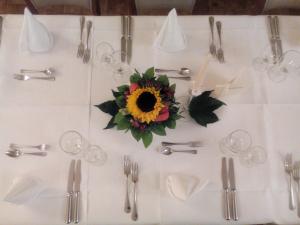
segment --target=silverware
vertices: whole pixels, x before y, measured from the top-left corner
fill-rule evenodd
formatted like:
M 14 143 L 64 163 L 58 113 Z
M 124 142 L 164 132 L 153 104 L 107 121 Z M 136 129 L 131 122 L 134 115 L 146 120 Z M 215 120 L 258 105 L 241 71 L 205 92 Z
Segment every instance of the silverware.
M 192 141 L 188 142 L 161 142 L 162 146 L 166 146 L 181 145 L 185 145 L 191 147 L 201 147 L 203 146 L 201 141 Z
M 170 72 L 175 72 L 181 75 L 189 75 L 191 72 L 192 71 L 188 68 L 180 68 L 180 70 L 168 69 L 163 69 L 155 68 L 155 72 L 157 73 Z
M 276 47 L 277 45 L 276 51 L 277 53 L 278 61 L 281 61 L 282 59 L 282 53 L 283 55 L 282 48 L 282 43 L 280 37 L 279 25 L 279 21 L 278 16 L 274 16 L 273 20 L 274 24 L 275 37 L 276 41 Z
M 73 213 L 73 207 L 72 209 L 73 201 L 73 188 L 75 173 L 75 160 L 72 160 L 69 167 L 69 172 L 67 186 L 67 199 L 66 214 L 66 218 L 65 223 L 69 224 L 70 223 L 73 221 L 72 215 Z
M 297 212 L 298 217 L 300 217 L 300 161 L 296 161 L 298 162 L 295 162 L 293 169 L 293 177 L 295 181 L 297 184 Z
M 3 18 L 4 17 L 0 16 L 0 46 L 1 44 L 2 40 L 2 36 L 3 22 Z
M 73 219 L 74 223 L 79 223 L 80 219 L 80 192 L 81 174 L 81 160 L 77 160 L 75 173 L 74 182 L 74 210 Z
M 273 64 L 276 64 L 277 62 L 277 57 L 278 59 L 277 53 L 276 46 L 275 29 L 273 19 L 271 16 L 268 16 L 269 28 L 269 36 L 272 54 L 273 55 L 272 59 L 273 57 Z
M 84 50 L 83 59 L 83 63 L 88 63 L 90 59 L 90 55 L 91 53 L 89 44 L 90 40 L 90 35 L 92 24 L 92 22 L 91 21 L 87 21 L 87 34 L 86 45 Z
M 209 22 L 211 33 L 211 43 L 209 48 L 211 55 L 214 55 L 212 56 L 216 57 L 216 46 L 214 42 L 214 17 L 210 16 L 209 18 Z
M 83 37 L 83 33 L 85 21 L 85 17 L 83 16 L 81 16 L 80 19 L 80 43 L 78 47 L 77 56 L 78 57 L 80 58 L 83 57 L 84 51 Z
M 55 72 L 53 68 L 48 68 L 44 70 L 37 70 L 21 69 L 20 72 L 23 73 L 43 73 L 48 76 L 52 76 L 54 73 Z
M 133 221 L 137 221 L 138 217 L 137 206 L 137 185 L 139 173 L 138 165 L 137 163 L 133 163 L 131 169 L 131 171 L 132 181 L 134 185 L 133 188 L 133 207 L 131 217 Z
M 234 163 L 233 158 L 230 158 L 229 161 L 229 176 L 230 188 L 231 206 L 231 218 L 236 221 L 238 220 L 238 214 L 237 200 L 236 184 L 235 180 Z
M 122 16 L 121 19 L 122 37 L 121 35 L 121 61 L 124 62 L 126 61 L 126 36 L 127 24 L 127 20 L 125 16 Z
M 23 81 L 27 81 L 32 79 L 43 80 L 51 81 L 55 81 L 55 77 L 54 76 L 48 77 L 42 77 L 32 76 L 21 74 L 14 74 L 14 79 Z
M 11 157 L 15 158 L 19 157 L 23 155 L 27 155 L 42 156 L 47 156 L 47 152 L 23 152 L 18 149 L 12 149 L 7 151 L 6 150 L 5 154 Z
M 124 158 L 124 162 L 123 160 L 124 166 L 123 164 L 124 168 L 124 173 L 126 177 L 126 193 L 125 200 L 124 211 L 127 213 L 129 213 L 131 210 L 129 198 L 129 187 L 128 189 L 129 184 L 128 181 L 131 170 L 131 162 L 129 156 L 125 155 Z
M 127 18 L 127 30 L 126 47 L 127 59 L 127 63 L 130 64 L 132 56 L 132 18 L 133 17 L 129 16 Z
M 222 42 L 221 35 L 222 25 L 220 21 L 217 21 L 216 24 L 217 29 L 218 33 L 219 41 L 219 47 L 217 51 L 217 57 L 220 63 L 224 63 L 225 61 L 224 56 L 224 52 L 222 48 Z
M 33 148 L 43 151 L 48 150 L 50 147 L 51 146 L 46 144 L 34 145 L 21 145 L 13 143 L 12 142 L 9 146 L 9 148 L 15 149 L 26 148 Z
M 170 79 L 175 79 L 189 81 L 191 80 L 191 77 L 189 76 L 180 77 L 172 76 L 166 76 Z M 159 73 L 158 76 L 161 76 Z
M 197 154 L 197 150 L 176 150 L 166 146 L 163 146 L 160 150 L 161 153 L 165 155 L 171 155 L 173 153 L 186 153 L 193 154 Z
M 227 166 L 227 162 L 225 157 L 223 157 L 222 160 L 222 164 L 221 173 L 223 188 L 223 205 L 224 217 L 226 220 L 230 220 L 230 209 L 229 192 L 228 175 Z
M 287 153 L 285 157 L 284 164 L 285 172 L 288 174 L 289 178 L 288 184 L 289 194 L 289 207 L 292 211 L 293 210 L 295 209 L 295 205 L 294 196 L 295 196 L 294 189 L 292 184 L 292 180 L 293 164 L 292 155 L 291 153 Z

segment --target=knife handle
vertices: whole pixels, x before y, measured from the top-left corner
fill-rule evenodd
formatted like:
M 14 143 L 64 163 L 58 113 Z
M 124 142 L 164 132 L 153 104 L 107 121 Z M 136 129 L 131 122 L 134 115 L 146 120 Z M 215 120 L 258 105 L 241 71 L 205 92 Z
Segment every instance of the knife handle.
M 80 192 L 75 192 L 74 199 L 75 197 L 74 202 L 74 208 L 73 219 L 74 223 L 79 223 L 79 219 L 80 215 L 79 217 L 80 205 Z
M 232 213 L 231 218 L 236 221 L 238 220 L 238 212 L 237 207 L 236 194 L 236 190 L 231 190 L 231 195 L 232 207 L 232 211 L 231 211 Z
M 66 219 L 65 223 L 68 224 L 72 222 L 72 203 L 73 193 L 68 193 L 67 196 L 67 202 L 66 215 Z
M 278 16 L 274 16 L 273 20 L 274 22 L 274 30 L 276 38 L 280 39 L 278 38 L 280 38 L 279 27 L 279 23 Z
M 223 195 L 224 213 L 224 217 L 226 220 L 230 220 L 230 209 L 229 194 L 229 190 L 227 189 L 225 189 Z
M 274 21 L 272 17 L 272 16 L 269 15 L 268 17 L 269 25 L 270 32 L 271 38 L 275 38 L 275 31 L 274 22 L 272 21 Z
M 126 28 L 127 30 L 126 26 L 127 28 L 126 21 L 126 17 L 125 16 L 121 16 L 121 20 L 122 32 L 122 36 L 126 36 Z
M 132 18 L 133 17 L 129 16 L 127 18 L 127 37 L 130 38 L 132 34 Z

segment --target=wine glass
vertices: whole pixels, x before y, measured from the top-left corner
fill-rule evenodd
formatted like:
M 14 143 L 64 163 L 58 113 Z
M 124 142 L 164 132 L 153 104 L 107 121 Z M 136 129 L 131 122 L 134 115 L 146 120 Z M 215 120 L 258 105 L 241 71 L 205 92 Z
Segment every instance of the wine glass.
M 83 151 L 88 148 L 89 144 L 87 140 L 78 132 L 74 130 L 71 130 L 64 132 L 60 138 L 59 143 L 61 149 L 65 152 L 69 154 L 74 155 L 78 154 L 78 153 Z
M 277 60 L 275 56 L 272 52 L 270 45 L 268 44 L 267 46 L 263 48 L 263 50 L 259 56 L 253 59 L 252 64 L 255 70 L 263 72 L 263 71 L 267 71 L 272 65 L 276 64 Z
M 267 157 L 267 153 L 263 147 L 259 146 L 254 146 L 250 148 L 247 151 L 240 153 L 239 157 L 241 164 L 247 167 L 253 167 L 253 166 L 258 164 L 262 164 L 266 161 Z
M 107 158 L 107 154 L 106 153 L 100 146 L 96 145 L 90 145 L 86 151 L 84 153 L 84 159 L 88 162 L 93 163 L 93 164 L 101 166 L 102 165 L 106 162 Z
M 129 82 L 129 76 L 133 74 L 133 70 L 130 66 L 126 61 L 122 62 L 122 60 L 121 60 L 126 53 L 122 51 L 114 51 L 112 55 L 113 63 L 111 64 L 113 71 L 113 75 L 114 79 L 117 83 L 118 84 L 123 84 Z
M 112 55 L 114 51 L 113 47 L 108 43 L 106 42 L 100 42 L 96 47 L 96 55 L 97 61 L 98 59 L 100 63 L 105 65 L 109 65 L 113 63 L 113 59 Z

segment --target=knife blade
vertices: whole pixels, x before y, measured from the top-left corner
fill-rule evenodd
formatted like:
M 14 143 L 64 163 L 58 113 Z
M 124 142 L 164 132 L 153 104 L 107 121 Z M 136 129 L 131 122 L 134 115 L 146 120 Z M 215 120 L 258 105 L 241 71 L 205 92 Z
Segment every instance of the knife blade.
M 221 173 L 223 188 L 223 205 L 224 217 L 226 220 L 230 220 L 230 211 L 229 192 L 228 179 L 227 162 L 225 157 L 223 157 L 222 160 L 222 164 Z
M 238 214 L 236 197 L 236 184 L 235 180 L 234 163 L 233 158 L 230 158 L 229 161 L 229 177 L 230 185 L 231 203 L 231 218 L 236 221 L 238 220 Z
M 274 16 L 273 20 L 274 24 L 275 39 L 276 39 L 277 48 L 276 48 L 279 60 L 281 60 L 282 54 L 282 43 L 280 37 L 279 25 L 279 21 L 278 16 Z
M 1 46 L 2 36 L 2 32 L 3 22 L 3 18 L 4 17 L 0 16 L 0 44 Z
M 68 224 L 72 222 L 72 206 L 73 190 L 75 167 L 75 160 L 73 160 L 70 162 L 69 171 L 67 187 L 67 200 L 66 217 L 66 221 L 64 221 Z
M 77 160 L 75 174 L 75 182 L 74 187 L 75 185 L 74 192 L 75 190 L 74 197 L 74 210 L 73 219 L 74 223 L 78 223 L 80 218 L 80 214 L 79 216 L 80 210 L 80 192 L 81 174 L 81 160 Z
M 127 23 L 126 25 L 127 20 L 125 16 L 122 16 L 121 19 L 122 34 L 121 41 L 121 61 L 124 62 L 126 61 L 126 37 Z
M 127 48 L 126 46 L 127 54 L 127 63 L 130 64 L 132 55 L 132 18 L 133 17 L 129 16 L 127 18 Z

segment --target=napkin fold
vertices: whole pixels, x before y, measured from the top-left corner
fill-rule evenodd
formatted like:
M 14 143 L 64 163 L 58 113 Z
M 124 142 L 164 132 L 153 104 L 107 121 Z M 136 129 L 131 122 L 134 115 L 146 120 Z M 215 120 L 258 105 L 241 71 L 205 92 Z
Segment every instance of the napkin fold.
M 5 197 L 4 200 L 15 204 L 23 204 L 28 202 L 38 196 L 44 189 L 45 191 L 45 186 L 43 182 L 38 178 L 29 176 L 21 176 L 23 177 L 18 177 L 13 180 L 12 185 Z
M 192 194 L 203 189 L 204 187 L 208 182 L 207 180 L 200 180 L 196 177 L 188 175 L 176 174 L 171 174 L 167 176 L 166 181 L 167 190 L 172 197 L 177 199 L 183 201 L 187 200 Z
M 35 18 L 27 8 L 25 8 L 24 11 L 24 15 L 23 24 L 20 36 L 19 42 L 19 46 L 21 51 L 27 51 L 39 53 L 40 52 L 46 52 L 50 50 L 53 46 L 53 37 L 46 27 Z
M 183 50 L 186 48 L 186 40 L 185 36 L 182 32 L 181 28 L 178 22 L 177 14 L 176 9 L 172 9 L 169 13 L 154 43 L 154 47 L 155 47 L 164 51 L 169 52 L 175 52 Z

